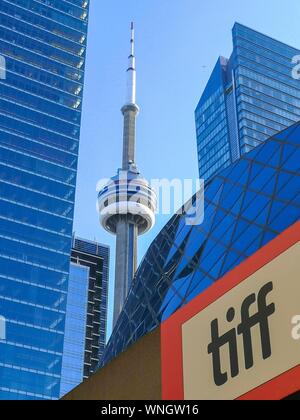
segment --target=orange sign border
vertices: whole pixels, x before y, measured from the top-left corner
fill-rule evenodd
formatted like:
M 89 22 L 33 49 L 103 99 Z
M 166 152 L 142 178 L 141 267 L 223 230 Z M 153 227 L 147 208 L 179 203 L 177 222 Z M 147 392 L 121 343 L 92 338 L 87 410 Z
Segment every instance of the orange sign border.
M 182 325 L 239 284 L 300 241 L 300 220 L 293 225 L 230 272 L 182 308 L 173 314 L 171 317 L 161 324 L 161 346 L 162 400 L 184 400 L 183 367 L 182 340 Z M 279 400 L 295 393 L 300 390 L 300 364 L 298 366 L 274 379 L 238 398 L 240 400 Z

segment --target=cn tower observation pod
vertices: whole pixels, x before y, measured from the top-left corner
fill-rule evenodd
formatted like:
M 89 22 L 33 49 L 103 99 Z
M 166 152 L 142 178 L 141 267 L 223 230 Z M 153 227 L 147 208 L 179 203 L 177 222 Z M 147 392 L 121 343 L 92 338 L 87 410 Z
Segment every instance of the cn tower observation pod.
M 98 206 L 100 218 L 100 223 L 103 228 L 110 233 L 116 234 L 117 229 L 117 225 L 120 220 L 124 220 L 137 226 L 139 236 L 146 233 L 155 225 L 155 214 L 157 202 L 156 194 L 147 181 L 139 175 L 136 170 L 132 169 L 128 171 L 119 170 L 119 174 L 115 177 L 99 192 L 98 199 Z

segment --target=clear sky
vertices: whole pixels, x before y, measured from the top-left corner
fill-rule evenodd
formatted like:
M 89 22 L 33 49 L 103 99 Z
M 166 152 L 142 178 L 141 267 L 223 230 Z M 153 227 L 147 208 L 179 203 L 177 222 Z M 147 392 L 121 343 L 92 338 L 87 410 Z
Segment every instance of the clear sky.
M 296 47 L 300 48 L 300 0 L 106 0 L 90 0 L 91 4 L 80 152 L 74 229 L 78 236 L 111 245 L 111 254 L 109 299 L 110 305 L 108 335 L 111 331 L 111 318 L 113 298 L 114 262 L 114 237 L 104 232 L 100 227 L 96 210 L 96 184 L 98 180 L 115 175 L 117 168 L 121 166 L 122 142 L 122 116 L 120 110 L 125 101 L 127 57 L 129 52 L 130 21 L 134 20 L 136 27 L 136 45 L 138 86 L 137 99 L 141 112 L 138 118 L 137 137 L 137 163 L 145 178 L 194 178 L 198 176 L 194 110 L 219 55 L 229 57 L 232 50 L 231 28 L 236 21 Z M 151 242 L 167 221 L 166 217 L 158 217 L 156 226 L 151 233 L 139 239 L 139 260 L 143 256 Z

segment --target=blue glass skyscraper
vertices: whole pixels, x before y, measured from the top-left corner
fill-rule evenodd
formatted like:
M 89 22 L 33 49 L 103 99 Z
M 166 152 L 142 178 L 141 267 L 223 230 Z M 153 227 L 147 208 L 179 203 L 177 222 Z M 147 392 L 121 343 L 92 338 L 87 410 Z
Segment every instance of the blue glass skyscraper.
M 89 1 L 80 0 L 0 0 L 0 50 L 1 62 L 6 64 L 6 78 L 0 79 L 0 316 L 4 317 L 6 325 L 6 338 L 0 342 L 0 399 L 55 399 L 59 397 L 70 259 L 78 151 L 88 18 Z
M 300 51 L 287 45 L 239 24 L 235 24 L 233 30 L 233 52 L 230 59 L 220 57 L 198 104 L 195 114 L 196 121 L 199 173 L 201 178 L 207 179 L 236 160 L 242 155 L 250 151 L 276 133 L 292 125 L 300 119 L 300 82 L 293 78 L 293 57 L 299 55 Z

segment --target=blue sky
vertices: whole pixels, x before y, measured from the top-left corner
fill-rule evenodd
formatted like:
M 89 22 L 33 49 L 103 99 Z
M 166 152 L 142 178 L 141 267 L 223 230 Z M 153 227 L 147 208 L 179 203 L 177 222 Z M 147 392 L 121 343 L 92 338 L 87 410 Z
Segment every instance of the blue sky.
M 194 113 L 197 103 L 219 55 L 229 56 L 232 50 L 231 29 L 236 21 L 296 47 L 300 46 L 300 30 L 299 21 L 300 11 L 299 0 L 150 0 L 91 0 L 91 5 L 80 152 L 74 228 L 77 236 L 111 245 L 111 254 L 109 299 L 110 305 L 108 334 L 110 334 L 113 296 L 115 238 L 100 229 L 96 207 L 96 184 L 98 180 L 115 175 L 117 168 L 121 166 L 122 142 L 122 116 L 120 110 L 125 101 L 127 56 L 129 52 L 129 22 L 134 20 L 136 27 L 136 46 L 138 81 L 137 101 L 141 109 L 137 130 L 137 163 L 145 178 L 189 178 L 194 179 L 198 176 Z M 158 217 L 156 226 L 150 233 L 139 240 L 139 260 L 143 256 L 151 242 L 168 219 L 164 217 Z

